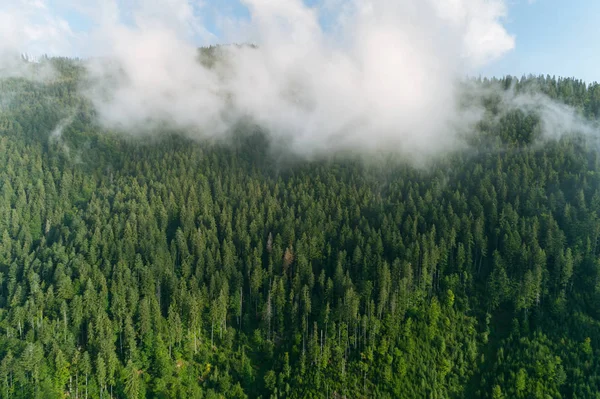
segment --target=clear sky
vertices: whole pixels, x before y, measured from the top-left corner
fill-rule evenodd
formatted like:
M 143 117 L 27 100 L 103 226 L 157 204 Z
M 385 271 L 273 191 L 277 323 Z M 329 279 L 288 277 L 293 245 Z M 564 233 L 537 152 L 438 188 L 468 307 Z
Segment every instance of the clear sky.
M 569 77 L 573 76 L 589 83 L 600 80 L 600 0 L 537 0 L 533 2 L 522 1 L 509 4 L 509 15 L 504 24 L 509 33 L 516 36 L 515 49 L 481 71 L 485 75 L 501 75 L 546 74 Z

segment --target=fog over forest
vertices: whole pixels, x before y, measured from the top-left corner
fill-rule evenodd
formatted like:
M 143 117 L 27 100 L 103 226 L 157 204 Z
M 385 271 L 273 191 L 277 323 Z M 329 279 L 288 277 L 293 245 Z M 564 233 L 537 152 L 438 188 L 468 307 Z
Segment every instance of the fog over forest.
M 486 78 L 479 74 L 518 46 L 518 39 L 507 31 L 508 2 L 501 0 L 247 0 L 210 3 L 184 0 L 125 1 L 3 0 L 0 4 L 0 398 L 598 398 L 600 390 L 600 83 L 546 75 Z

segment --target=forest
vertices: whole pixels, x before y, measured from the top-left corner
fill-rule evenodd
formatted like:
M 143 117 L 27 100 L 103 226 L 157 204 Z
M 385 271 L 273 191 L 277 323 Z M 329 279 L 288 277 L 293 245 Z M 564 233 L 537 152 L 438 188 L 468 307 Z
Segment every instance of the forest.
M 574 132 L 552 140 L 541 137 L 537 115 L 519 110 L 499 112 L 494 94 L 484 99 L 489 117 L 480 122 L 467 150 L 455 151 L 419 167 L 392 155 L 371 161 L 345 154 L 308 160 L 278 156 L 263 131 L 240 128 L 231 141 L 194 141 L 177 132 L 142 138 L 106 131 L 95 120 L 93 107 L 77 91 L 82 72 L 78 61 L 56 58 L 47 60 L 59 73 L 52 79 L 37 82 L 20 77 L 0 78 L 0 398 L 564 398 L 600 398 L 600 183 L 600 154 L 597 141 Z M 473 80 L 475 85 L 520 91 L 532 90 L 570 106 L 590 122 L 600 117 L 600 86 L 571 78 L 531 76 Z

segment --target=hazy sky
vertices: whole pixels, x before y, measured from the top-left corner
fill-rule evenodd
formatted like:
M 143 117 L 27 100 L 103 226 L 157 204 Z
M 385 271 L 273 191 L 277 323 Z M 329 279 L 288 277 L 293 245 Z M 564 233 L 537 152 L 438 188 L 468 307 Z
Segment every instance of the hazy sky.
M 515 37 L 515 47 L 500 58 L 477 71 L 486 76 L 501 75 L 546 74 L 577 77 L 589 82 L 600 80 L 600 0 L 504 0 L 508 13 L 501 21 L 508 33 Z M 25 34 L 35 38 L 25 50 L 32 53 L 46 52 L 52 55 L 90 55 L 85 53 L 86 44 L 77 49 L 73 44 L 93 26 L 92 20 L 96 16 L 88 12 L 103 0 L 1 0 L 0 11 L 4 8 L 5 15 L 11 15 L 11 10 L 29 10 L 29 20 L 53 29 L 28 30 Z M 239 29 L 239 21 L 248 18 L 248 10 L 237 0 L 189 0 L 201 26 L 195 33 L 199 45 L 227 42 L 234 40 L 245 41 L 244 34 L 237 29 L 237 34 L 232 34 L 230 27 L 233 23 Z M 347 0 L 303 0 L 309 5 L 330 5 L 337 8 Z M 10 40 L 11 29 L 9 20 L 0 31 L 0 38 Z M 70 45 L 62 44 L 58 38 L 70 35 Z M 135 5 L 144 1 L 138 0 L 127 0 L 120 3 Z M 321 17 L 322 25 L 327 26 L 329 21 L 325 12 Z M 456 0 L 442 0 L 452 5 Z M 44 12 L 39 15 L 37 10 L 43 8 Z M 172 1 L 176 5 L 182 1 Z M 3 22 L 0 13 L 0 25 Z M 502 0 L 486 0 L 492 2 Z

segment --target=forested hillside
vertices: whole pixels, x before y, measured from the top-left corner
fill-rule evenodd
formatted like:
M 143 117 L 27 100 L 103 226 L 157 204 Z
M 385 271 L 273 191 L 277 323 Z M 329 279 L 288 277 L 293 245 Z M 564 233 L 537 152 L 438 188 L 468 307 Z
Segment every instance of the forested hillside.
M 576 134 L 549 141 L 541 138 L 538 117 L 519 111 L 498 114 L 493 94 L 485 100 L 489 114 L 468 148 L 415 167 L 392 155 L 372 160 L 344 155 L 325 159 L 284 161 L 261 132 L 240 130 L 232 143 L 192 141 L 174 132 L 149 139 L 106 132 L 96 124 L 92 107 L 77 94 L 81 71 L 76 61 L 53 59 L 58 76 L 43 83 L 14 78 L 0 80 L 0 398 L 372 398 L 600 398 L 600 156 L 596 141 Z M 536 90 L 574 107 L 587 118 L 594 119 L 600 115 L 600 85 L 588 85 L 575 79 L 530 78 L 473 82 L 480 86 L 498 85 L 507 90 Z

